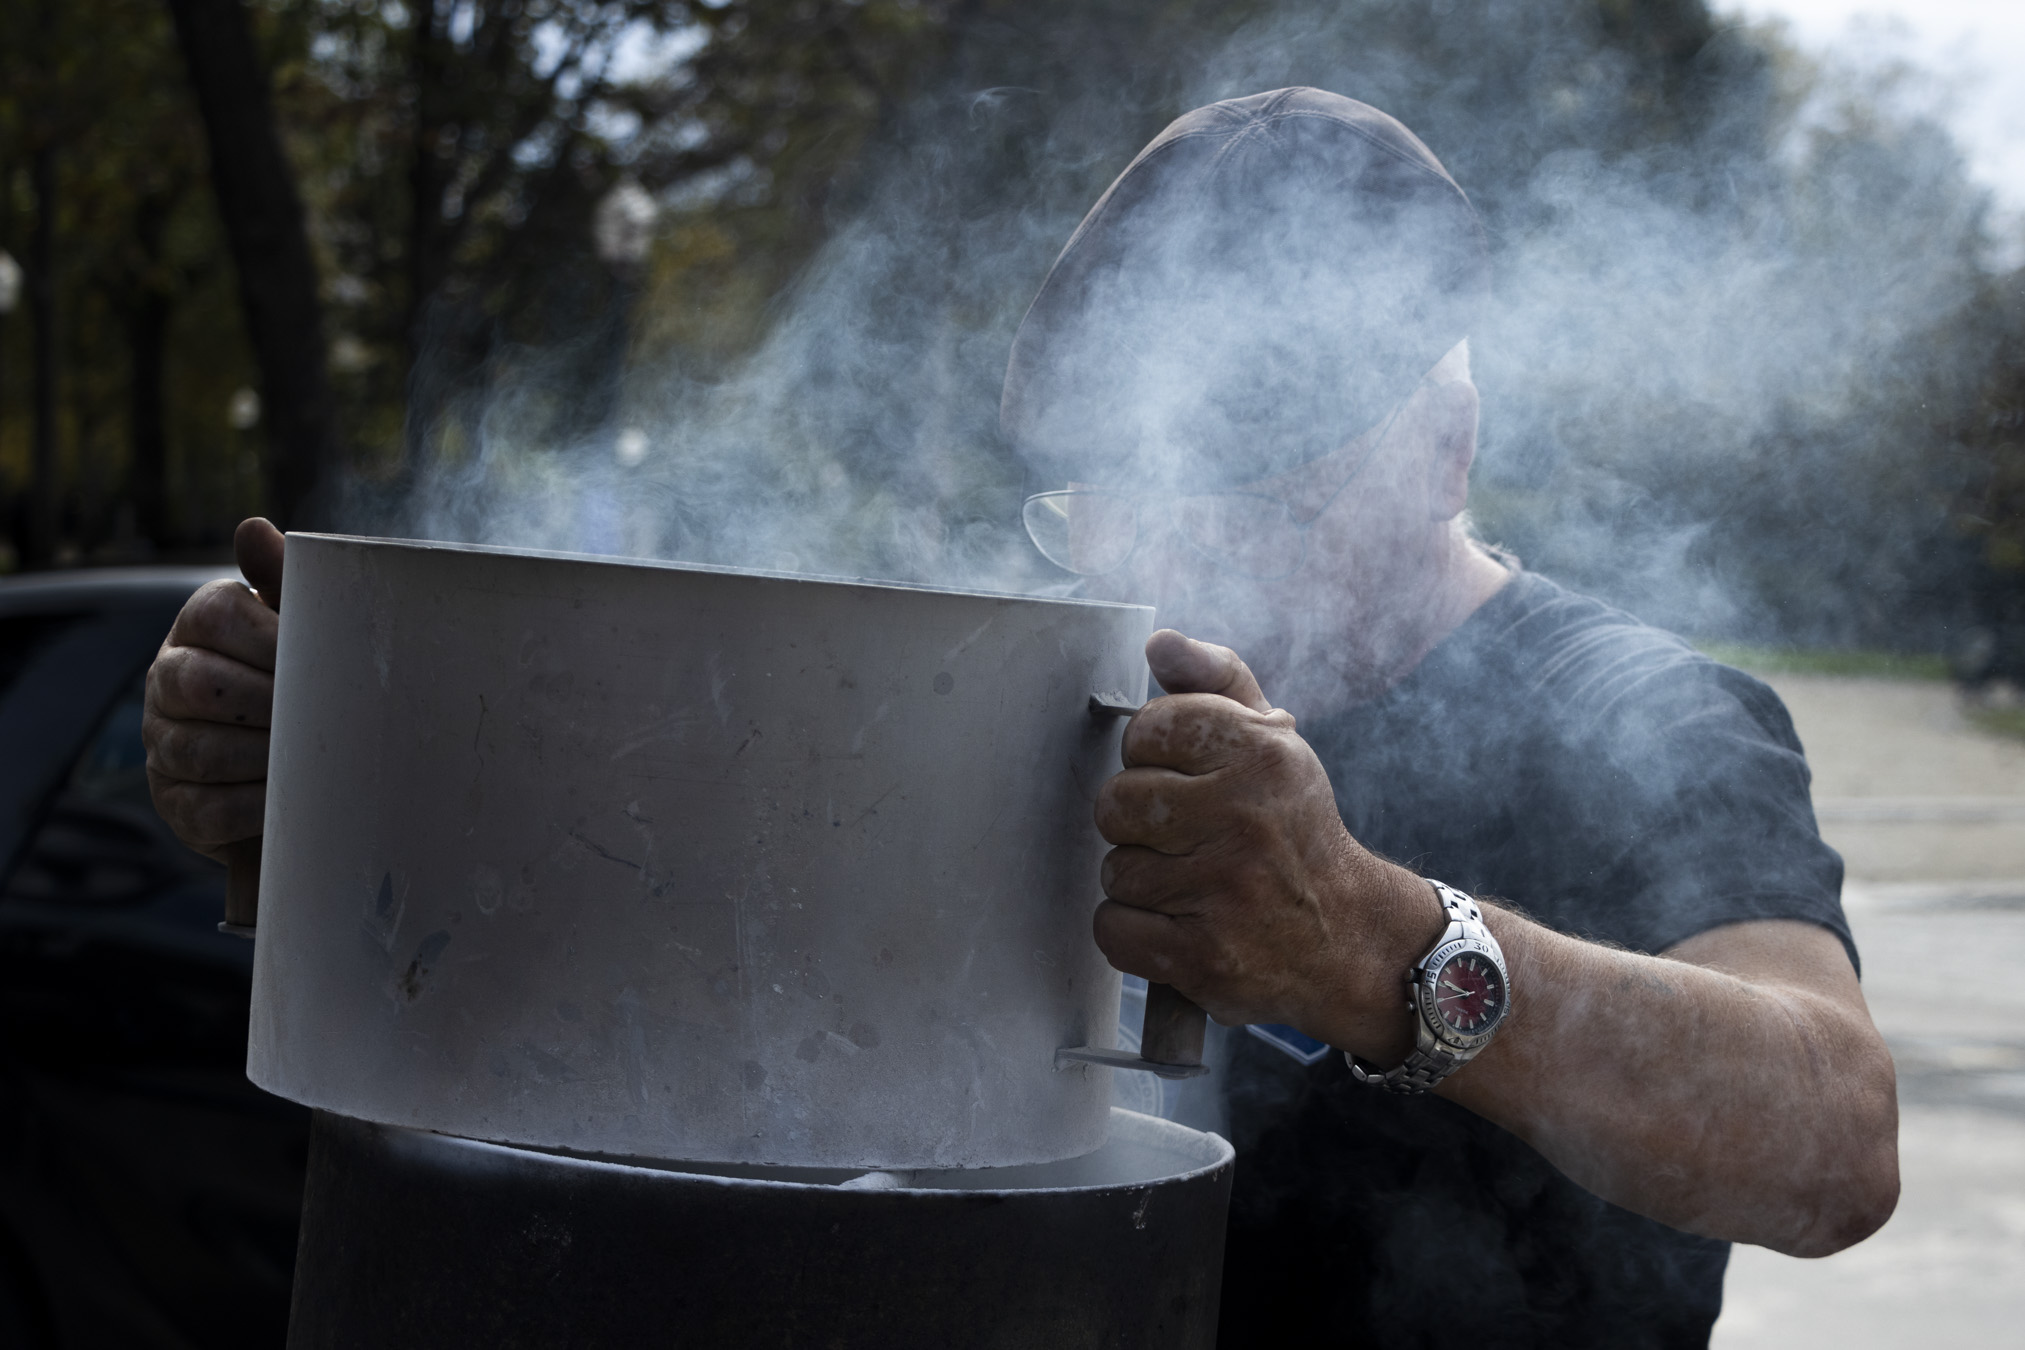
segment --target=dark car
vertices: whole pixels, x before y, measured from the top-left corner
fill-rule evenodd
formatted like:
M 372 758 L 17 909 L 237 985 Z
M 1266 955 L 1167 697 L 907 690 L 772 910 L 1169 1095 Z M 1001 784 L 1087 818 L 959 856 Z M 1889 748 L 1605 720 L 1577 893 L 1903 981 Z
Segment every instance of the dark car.
M 219 931 L 225 871 L 182 846 L 151 808 L 140 732 L 144 672 L 181 605 L 199 585 L 227 571 L 161 567 L 0 579 L 0 1347 L 229 1347 L 283 1344 L 308 1136 L 308 1112 L 256 1089 L 244 1077 L 252 943 Z

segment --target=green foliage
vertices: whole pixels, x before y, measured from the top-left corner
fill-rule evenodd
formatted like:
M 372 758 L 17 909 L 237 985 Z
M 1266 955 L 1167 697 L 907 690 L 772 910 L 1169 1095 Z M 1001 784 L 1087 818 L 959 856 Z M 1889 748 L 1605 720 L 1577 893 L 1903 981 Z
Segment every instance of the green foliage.
M 1007 577 L 1025 555 L 1012 525 L 1023 480 L 995 433 L 997 389 L 1008 338 L 1053 255 L 1090 201 L 1161 124 L 1200 102 L 1294 83 L 1329 87 L 1400 115 L 1444 159 L 1486 215 L 1504 279 L 1500 313 L 1475 344 L 1486 409 L 1477 516 L 1538 566 L 1693 629 L 1846 646 L 1933 647 L 1960 615 L 1965 559 L 2025 580 L 2025 385 L 2018 377 L 2025 299 L 1981 274 L 1982 208 L 1946 138 L 1879 88 L 1829 80 L 1763 32 L 1719 27 L 1701 0 L 1349 0 L 255 0 L 253 10 L 318 256 L 357 525 L 910 575 Z M 0 0 L 0 243 L 22 259 L 33 208 L 25 167 L 37 144 L 59 144 L 63 483 L 67 535 L 91 546 L 135 535 L 119 513 L 136 499 L 135 316 L 148 295 L 168 307 L 164 422 L 172 489 L 160 543 L 212 539 L 254 500 L 250 436 L 225 426 L 225 402 L 252 378 L 180 60 L 153 0 Z M 28 322 L 19 310 L 0 325 L 0 502 L 19 495 L 27 473 Z M 592 245 L 598 204 L 633 182 L 661 204 L 645 263 L 607 263 Z M 621 424 L 653 432 L 646 467 L 614 479 L 610 438 Z
M 1971 723 L 1993 734 L 2015 739 L 2025 740 L 2025 708 L 2012 707 L 2008 708 L 1970 707 L 1966 714 Z
M 59 522 L 73 546 L 89 543 L 100 557 L 142 556 L 151 544 L 202 543 L 259 502 L 249 443 L 227 425 L 226 405 L 250 377 L 228 268 L 205 175 L 201 134 L 184 88 L 164 10 L 153 0 L 0 0 L 0 245 L 26 266 L 36 210 L 28 161 L 39 148 L 52 152 L 58 189 L 54 220 L 58 382 Z M 0 503 L 17 511 L 29 477 L 30 408 L 27 393 L 36 353 L 26 301 L 0 320 Z M 144 539 L 134 508 L 144 486 L 136 481 L 133 373 L 153 342 L 164 365 L 160 419 L 170 450 L 170 490 L 159 540 Z M 139 330 L 150 303 L 167 308 L 167 327 L 153 338 Z
M 1950 674 L 1946 660 L 1939 656 L 1865 650 L 1811 649 L 1787 647 L 1771 647 L 1709 641 L 1697 644 L 1702 651 L 1715 660 L 1757 674 L 1789 674 L 1932 681 L 1948 679 Z
M 1975 620 L 2005 657 L 1989 672 L 2025 682 L 2025 556 L 2025 268 L 1991 281 L 1984 291 L 1974 334 L 1989 355 L 1964 373 L 1979 380 L 1974 399 L 1966 402 L 1960 414 L 1961 436 L 1967 460 L 1967 481 L 1958 504 L 1957 525 L 1977 561 L 1974 574 Z

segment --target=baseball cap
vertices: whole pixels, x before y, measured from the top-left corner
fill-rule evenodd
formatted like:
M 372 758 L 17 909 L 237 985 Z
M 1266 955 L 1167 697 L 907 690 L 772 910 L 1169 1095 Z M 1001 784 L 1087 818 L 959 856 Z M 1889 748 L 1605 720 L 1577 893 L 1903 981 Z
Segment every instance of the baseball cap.
M 1289 88 L 1216 103 L 1184 114 L 1143 149 L 1087 214 L 1057 258 L 1015 336 L 1001 404 L 1001 427 L 1036 479 L 1051 487 L 1078 480 L 1212 490 L 1265 477 L 1324 455 L 1381 420 L 1468 330 L 1489 289 L 1485 231 L 1465 195 L 1429 149 L 1395 118 L 1356 100 L 1313 88 Z

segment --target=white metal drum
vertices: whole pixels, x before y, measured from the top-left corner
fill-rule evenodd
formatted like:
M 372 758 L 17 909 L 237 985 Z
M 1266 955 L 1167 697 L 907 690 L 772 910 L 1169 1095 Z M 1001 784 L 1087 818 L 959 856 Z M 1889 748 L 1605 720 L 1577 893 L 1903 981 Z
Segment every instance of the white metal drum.
M 990 1167 L 1076 1156 L 1104 1142 L 1110 1074 L 1094 1068 L 1055 1069 L 1055 1049 L 1110 1039 L 1120 990 L 1089 934 L 1101 850 L 1090 802 L 1116 761 L 1119 724 L 1086 711 L 1093 689 L 1143 696 L 1150 609 L 441 545 L 293 534 L 287 544 L 248 1074 L 278 1095 L 357 1118 L 504 1142 L 683 1160 L 877 1168 Z

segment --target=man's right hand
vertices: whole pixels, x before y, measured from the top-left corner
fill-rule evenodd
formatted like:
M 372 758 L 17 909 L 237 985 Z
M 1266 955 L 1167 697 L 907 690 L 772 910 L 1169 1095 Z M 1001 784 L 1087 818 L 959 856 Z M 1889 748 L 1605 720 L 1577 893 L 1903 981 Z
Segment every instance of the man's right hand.
M 222 578 L 199 589 L 183 607 L 147 675 L 143 731 L 151 793 L 157 811 L 183 841 L 199 852 L 224 862 L 256 845 L 263 826 L 284 538 L 268 520 L 244 520 L 235 534 L 236 563 L 254 589 Z

